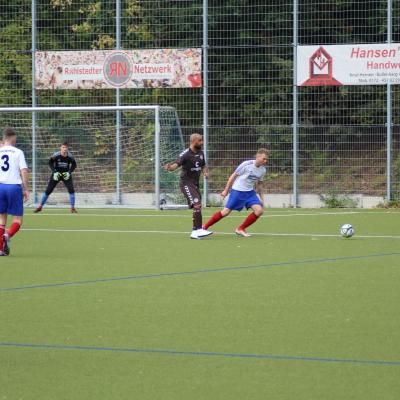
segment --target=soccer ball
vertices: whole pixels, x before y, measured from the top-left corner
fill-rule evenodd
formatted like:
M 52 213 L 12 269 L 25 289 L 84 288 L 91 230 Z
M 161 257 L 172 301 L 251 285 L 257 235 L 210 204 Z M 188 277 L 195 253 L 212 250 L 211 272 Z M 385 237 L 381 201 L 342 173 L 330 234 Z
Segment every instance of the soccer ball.
M 340 231 L 341 235 L 346 238 L 349 238 L 353 236 L 355 232 L 353 226 L 350 224 L 345 224 L 341 226 Z

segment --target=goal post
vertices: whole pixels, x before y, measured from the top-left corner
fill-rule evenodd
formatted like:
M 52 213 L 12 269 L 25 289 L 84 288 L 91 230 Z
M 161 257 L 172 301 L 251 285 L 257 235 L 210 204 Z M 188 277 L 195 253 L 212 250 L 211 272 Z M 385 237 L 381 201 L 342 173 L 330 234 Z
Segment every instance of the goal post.
M 32 190 L 31 203 L 35 203 L 40 193 L 44 191 L 50 172 L 48 161 L 53 153 L 59 150 L 60 145 L 65 141 L 69 143 L 70 151 L 76 159 L 78 166 L 73 176 L 76 193 L 76 207 L 120 207 L 143 208 L 175 208 L 186 207 L 184 199 L 179 190 L 179 173 L 168 173 L 162 169 L 164 164 L 175 159 L 184 148 L 184 143 L 182 131 L 175 107 L 155 105 L 145 106 L 73 106 L 51 107 L 0 107 L 0 122 L 2 127 L 9 126 L 14 127 L 18 135 L 18 146 L 23 149 L 32 168 Z M 48 206 L 64 206 L 69 203 L 66 190 L 61 182 L 48 200 Z M 116 113 L 120 114 L 120 127 L 116 129 Z M 36 121 L 34 127 L 32 121 Z

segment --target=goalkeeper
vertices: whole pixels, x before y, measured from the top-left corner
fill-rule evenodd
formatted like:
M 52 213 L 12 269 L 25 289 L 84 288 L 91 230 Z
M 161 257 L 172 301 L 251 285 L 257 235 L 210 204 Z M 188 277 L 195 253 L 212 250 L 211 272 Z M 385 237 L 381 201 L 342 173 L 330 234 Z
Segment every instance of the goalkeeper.
M 34 213 L 40 212 L 45 204 L 48 198 L 60 181 L 62 181 L 68 190 L 69 194 L 71 213 L 76 213 L 75 204 L 75 192 L 73 184 L 72 175 L 73 171 L 75 170 L 77 165 L 75 160 L 71 153 L 69 152 L 68 143 L 64 142 L 61 146 L 59 151 L 53 154 L 48 163 L 52 171 L 52 173 L 45 191 L 42 196 L 40 203 L 34 211 Z

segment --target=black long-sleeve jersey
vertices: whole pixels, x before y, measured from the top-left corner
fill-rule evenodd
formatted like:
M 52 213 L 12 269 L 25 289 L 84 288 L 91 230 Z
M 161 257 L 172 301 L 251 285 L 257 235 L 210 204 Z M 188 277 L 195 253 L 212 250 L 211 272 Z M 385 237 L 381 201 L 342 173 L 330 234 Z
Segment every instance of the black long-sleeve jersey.
M 69 172 L 71 173 L 76 169 L 77 165 L 75 159 L 69 151 L 66 157 L 61 155 L 61 152 L 55 152 L 49 160 L 49 165 L 52 171 L 55 172 Z

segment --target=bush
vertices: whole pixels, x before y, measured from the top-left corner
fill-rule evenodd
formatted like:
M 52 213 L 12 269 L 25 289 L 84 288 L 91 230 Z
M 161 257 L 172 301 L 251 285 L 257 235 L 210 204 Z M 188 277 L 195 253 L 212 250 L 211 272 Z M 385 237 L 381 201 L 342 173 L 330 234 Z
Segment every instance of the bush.
M 400 200 L 393 200 L 389 201 L 386 201 L 382 203 L 378 204 L 376 208 L 383 208 L 387 209 L 392 208 L 400 208 Z
M 329 208 L 356 208 L 358 205 L 358 201 L 346 195 L 334 193 L 328 193 L 330 194 L 320 196 L 321 199 L 324 203 L 324 207 Z

